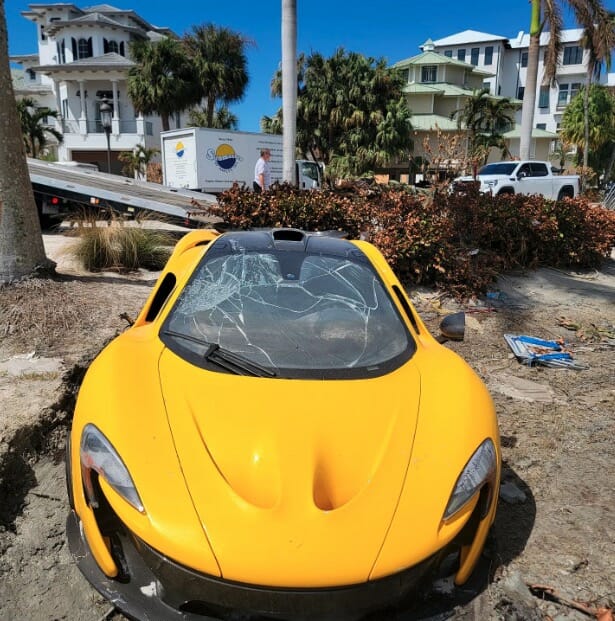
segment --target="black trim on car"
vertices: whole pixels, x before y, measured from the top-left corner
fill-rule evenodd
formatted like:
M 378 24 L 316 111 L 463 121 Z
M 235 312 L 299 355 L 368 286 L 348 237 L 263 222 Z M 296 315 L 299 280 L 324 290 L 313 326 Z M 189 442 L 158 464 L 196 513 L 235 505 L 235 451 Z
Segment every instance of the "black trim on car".
M 229 581 L 197 572 L 177 563 L 155 550 L 124 528 L 115 533 L 121 547 L 128 578 L 122 582 L 106 577 L 98 567 L 80 530 L 78 517 L 72 510 L 67 521 L 67 533 L 70 549 L 81 571 L 94 588 L 125 614 L 136 619 L 150 618 L 159 621 L 228 621 L 239 618 L 246 619 L 289 621 L 319 621 L 332 618 L 338 621 L 359 619 L 370 612 L 393 608 L 414 595 L 423 584 L 433 579 L 442 563 L 456 548 L 449 545 L 419 564 L 391 576 L 363 583 L 332 588 L 285 588 L 265 587 Z

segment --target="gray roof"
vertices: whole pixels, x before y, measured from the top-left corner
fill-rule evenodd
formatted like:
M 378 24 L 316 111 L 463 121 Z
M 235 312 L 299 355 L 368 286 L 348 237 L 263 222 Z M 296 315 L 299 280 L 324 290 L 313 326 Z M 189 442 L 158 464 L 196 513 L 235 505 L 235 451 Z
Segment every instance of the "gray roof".
M 72 3 L 36 3 L 28 5 L 30 10 L 20 13 L 25 17 L 35 22 L 37 18 L 41 18 L 47 9 L 67 8 L 80 16 L 58 22 L 54 22 L 47 26 L 48 30 L 51 28 L 58 29 L 58 24 L 76 23 L 93 23 L 83 18 L 97 13 L 110 18 L 114 22 L 113 15 L 120 15 L 127 16 L 135 22 L 137 27 L 126 26 L 118 22 L 117 26 L 130 31 L 133 27 L 138 31 L 140 29 L 147 31 L 153 30 L 153 31 L 176 36 L 174 32 L 166 27 L 159 27 L 151 24 L 134 11 L 130 10 L 120 9 L 111 5 L 105 4 L 96 5 L 82 9 Z M 95 22 L 99 24 L 103 22 Z
M 561 31 L 560 38 L 562 44 L 579 42 L 583 34 L 583 29 L 578 28 L 576 29 L 566 29 Z M 520 31 L 516 37 L 509 40 L 511 48 L 515 49 L 520 48 L 529 48 L 530 34 Z M 540 46 L 545 46 L 548 44 L 550 37 L 550 31 L 541 32 L 540 39 Z
M 86 58 L 69 63 L 54 65 L 50 65 L 35 67 L 34 70 L 39 70 L 45 73 L 58 73 L 68 71 L 68 72 L 90 69 L 128 69 L 136 65 L 132 60 L 113 52 L 99 56 Z
M 37 94 L 41 95 L 46 94 L 51 94 L 53 89 L 48 85 L 37 83 L 33 83 L 25 79 L 25 70 L 15 69 L 11 69 L 11 76 L 14 90 L 16 94 L 25 95 L 31 94 L 33 95 Z
M 412 57 L 397 62 L 392 66 L 395 68 L 404 68 L 413 65 L 421 66 L 426 65 L 448 65 L 460 67 L 470 71 L 475 74 L 490 77 L 494 75 L 493 73 L 480 69 L 474 65 L 457 60 L 434 51 L 426 51 Z
M 20 63 L 35 61 L 38 61 L 39 56 L 36 52 L 32 54 L 16 55 L 11 55 L 9 59 L 11 62 Z
M 435 46 L 439 47 L 444 46 L 452 46 L 498 40 L 507 41 L 508 37 L 481 32 L 473 30 L 467 30 L 439 39 L 433 42 Z
M 82 10 L 86 13 L 99 12 L 121 12 L 125 11 L 107 4 L 100 4 L 102 5 L 97 5 L 85 8 Z
M 105 26 L 139 34 L 144 33 L 140 29 L 122 24 L 100 13 L 91 13 L 69 20 L 61 20 L 50 23 L 47 27 L 48 34 L 53 35 L 64 28 L 76 25 L 88 25 Z

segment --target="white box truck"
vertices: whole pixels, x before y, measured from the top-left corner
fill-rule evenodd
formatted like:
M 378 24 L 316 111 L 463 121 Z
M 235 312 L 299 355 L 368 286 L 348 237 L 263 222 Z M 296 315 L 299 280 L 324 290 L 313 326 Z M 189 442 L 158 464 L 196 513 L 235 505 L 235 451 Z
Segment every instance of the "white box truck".
M 271 153 L 270 163 L 272 183 L 283 180 L 283 139 L 282 135 L 243 132 L 194 127 L 167 131 L 161 133 L 161 145 L 163 184 L 170 187 L 190 189 L 210 193 L 219 193 L 229 189 L 235 181 L 251 189 L 254 178 L 254 168 L 262 149 L 269 149 Z M 296 165 L 296 176 L 298 188 L 313 189 L 321 187 L 321 170 L 317 163 L 306 160 L 297 160 Z

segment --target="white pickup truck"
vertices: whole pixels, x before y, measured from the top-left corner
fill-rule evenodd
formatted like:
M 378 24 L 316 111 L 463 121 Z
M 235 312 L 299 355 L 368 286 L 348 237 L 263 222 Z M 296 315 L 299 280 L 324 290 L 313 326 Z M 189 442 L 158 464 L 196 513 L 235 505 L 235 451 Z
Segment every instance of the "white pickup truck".
M 479 169 L 476 180 L 480 182 L 480 192 L 496 195 L 505 195 L 522 194 L 526 195 L 539 194 L 554 200 L 578 197 L 580 187 L 579 176 L 575 175 L 554 175 L 550 162 L 536 161 L 502 161 L 488 164 Z M 454 184 L 455 189 L 462 187 L 464 183 L 473 182 L 474 178 L 470 176 L 456 178 Z

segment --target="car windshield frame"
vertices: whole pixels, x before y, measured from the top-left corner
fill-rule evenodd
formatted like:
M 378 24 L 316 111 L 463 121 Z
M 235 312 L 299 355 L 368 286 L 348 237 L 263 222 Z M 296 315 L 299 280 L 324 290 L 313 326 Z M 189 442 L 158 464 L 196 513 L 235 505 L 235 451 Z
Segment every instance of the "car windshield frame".
M 168 348 L 188 362 L 209 370 L 223 373 L 234 372 L 209 359 L 212 346 L 237 356 L 261 370 L 258 375 L 266 378 L 345 379 L 378 377 L 398 368 L 410 359 L 416 350 L 416 343 L 391 293 L 365 254 L 354 244 L 346 240 L 307 234 L 299 241 L 275 241 L 270 232 L 226 233 L 210 245 L 167 315 L 158 335 Z
M 497 163 L 493 163 L 487 164 L 479 169 L 478 175 L 511 175 L 517 166 L 518 166 L 519 162 L 499 162 Z

